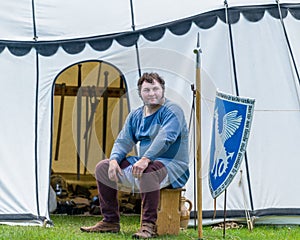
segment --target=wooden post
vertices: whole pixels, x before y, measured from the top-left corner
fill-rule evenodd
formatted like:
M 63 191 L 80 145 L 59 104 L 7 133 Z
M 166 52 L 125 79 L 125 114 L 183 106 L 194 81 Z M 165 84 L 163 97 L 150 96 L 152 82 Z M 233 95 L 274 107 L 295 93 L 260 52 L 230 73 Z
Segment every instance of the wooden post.
M 53 158 L 57 161 L 58 160 L 60 145 L 61 133 L 62 129 L 62 125 L 64 109 L 64 102 L 66 87 L 66 85 L 67 84 L 63 83 L 59 86 L 61 86 L 61 95 L 60 108 L 59 113 L 58 126 L 56 142 L 55 154 L 55 158 Z
M 197 210 L 198 228 L 198 239 L 202 239 L 203 237 L 202 224 L 202 162 L 201 155 L 202 151 L 201 146 L 201 89 L 200 60 L 200 52 L 201 54 L 200 43 L 199 34 L 198 32 L 197 41 L 197 49 L 193 50 L 196 55 L 196 121 L 196 130 L 197 156 L 196 154 L 197 164 L 197 206 L 198 212 Z
M 81 148 L 81 121 L 82 95 L 80 88 L 82 83 L 82 64 L 78 64 L 78 83 L 77 102 L 77 142 L 77 180 L 80 180 L 80 166 Z
M 224 192 L 224 217 L 223 224 L 224 222 L 223 229 L 223 237 L 225 240 L 226 228 L 226 211 L 227 197 L 227 187 Z

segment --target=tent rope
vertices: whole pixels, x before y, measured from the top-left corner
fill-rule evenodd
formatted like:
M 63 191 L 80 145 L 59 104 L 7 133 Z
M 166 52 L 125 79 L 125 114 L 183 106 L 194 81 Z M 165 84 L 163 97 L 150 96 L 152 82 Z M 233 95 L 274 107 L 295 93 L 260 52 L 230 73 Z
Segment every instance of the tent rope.
M 251 231 L 253 230 L 254 224 L 253 226 L 254 218 L 251 217 L 250 212 L 248 209 L 246 201 L 245 192 L 244 186 L 242 182 L 242 170 L 240 170 L 240 179 L 238 184 L 242 189 L 243 201 L 244 205 L 245 213 L 247 224 L 248 229 Z
M 136 41 L 135 46 L 136 51 L 137 63 L 139 77 L 141 77 L 142 73 L 141 75 L 141 65 L 140 60 L 139 47 L 137 42 Z M 135 32 L 135 28 L 134 13 L 133 3 L 132 0 L 130 0 L 131 17 L 132 25 L 131 25 L 133 32 Z
M 236 64 L 235 57 L 233 40 L 231 24 L 229 21 L 228 12 L 228 5 L 227 0 L 225 0 L 224 3 L 225 7 L 226 23 L 228 25 L 229 37 L 230 42 L 229 40 L 230 45 L 229 49 L 231 49 L 231 52 L 228 54 L 231 56 L 231 60 L 234 77 L 234 81 L 235 85 L 236 95 L 239 96 L 239 90 L 237 76 L 236 68 Z M 248 162 L 247 151 L 245 151 L 245 159 L 246 169 L 248 184 L 248 188 L 251 206 L 252 211 L 253 209 L 253 203 L 251 185 L 249 171 Z
M 283 19 L 282 15 L 281 8 L 279 0 L 276 0 L 277 6 L 278 6 L 278 10 L 280 18 L 280 20 L 283 30 L 284 34 L 287 44 L 288 48 L 292 61 L 294 70 L 296 74 L 298 82 L 299 85 L 300 83 L 300 79 L 298 70 L 295 59 L 290 43 L 288 35 L 286 29 Z M 295 89 L 298 89 L 298 103 L 300 106 L 299 86 Z

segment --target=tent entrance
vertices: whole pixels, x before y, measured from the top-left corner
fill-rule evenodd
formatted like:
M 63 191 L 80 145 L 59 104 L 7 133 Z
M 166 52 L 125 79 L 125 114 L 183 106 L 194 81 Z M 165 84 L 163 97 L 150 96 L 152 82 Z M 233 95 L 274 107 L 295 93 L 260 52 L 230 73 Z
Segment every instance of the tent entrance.
M 110 154 L 114 140 L 121 129 L 129 111 L 128 99 L 126 93 L 126 85 L 122 75 L 115 67 L 107 63 L 99 61 L 92 61 L 79 63 L 64 70 L 57 78 L 55 83 L 54 96 L 52 150 L 52 166 L 51 187 L 58 193 L 62 188 L 66 188 L 64 194 L 60 191 L 61 197 L 82 195 L 82 192 L 78 193 L 78 189 L 90 191 L 89 199 L 96 195 L 96 182 L 94 176 L 94 170 L 97 163 L 102 159 L 108 158 Z

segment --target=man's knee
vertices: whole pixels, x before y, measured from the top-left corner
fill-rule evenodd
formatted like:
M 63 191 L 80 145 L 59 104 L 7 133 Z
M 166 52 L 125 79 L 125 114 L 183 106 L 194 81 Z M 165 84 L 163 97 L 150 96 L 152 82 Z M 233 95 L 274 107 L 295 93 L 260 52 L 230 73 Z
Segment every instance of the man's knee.
M 98 163 L 95 168 L 95 176 L 97 181 L 99 181 L 103 180 L 103 176 L 104 178 L 108 173 L 109 163 L 109 159 L 105 159 L 99 162 Z
M 147 173 L 155 172 L 160 173 L 166 172 L 166 169 L 164 165 L 162 165 L 164 164 L 158 161 L 153 161 L 155 162 L 150 163 L 147 168 L 146 168 L 144 172 Z

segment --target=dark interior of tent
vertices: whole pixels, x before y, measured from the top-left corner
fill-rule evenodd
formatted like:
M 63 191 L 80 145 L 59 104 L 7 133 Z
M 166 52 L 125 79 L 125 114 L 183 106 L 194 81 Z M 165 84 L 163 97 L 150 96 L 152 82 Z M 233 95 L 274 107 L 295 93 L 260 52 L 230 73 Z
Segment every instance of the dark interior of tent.
M 126 84 L 122 75 L 115 67 L 107 63 L 99 61 L 89 61 L 75 64 L 65 69 L 56 79 L 54 89 L 53 116 L 52 154 L 51 177 L 51 184 L 53 195 L 55 191 L 56 208 L 51 210 L 53 214 L 100 214 L 97 190 L 96 180 L 94 176 L 94 171 L 96 163 L 102 159 L 108 158 L 115 138 L 121 128 L 128 113 L 129 109 L 128 99 L 126 95 Z M 139 213 L 140 209 L 139 198 L 138 194 L 126 194 L 125 191 L 120 191 L 120 207 L 123 212 Z

